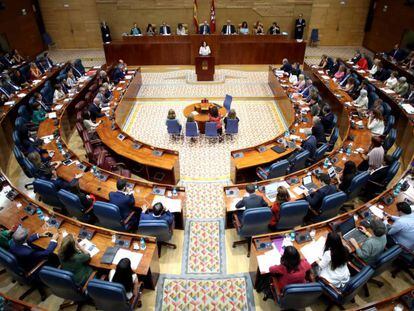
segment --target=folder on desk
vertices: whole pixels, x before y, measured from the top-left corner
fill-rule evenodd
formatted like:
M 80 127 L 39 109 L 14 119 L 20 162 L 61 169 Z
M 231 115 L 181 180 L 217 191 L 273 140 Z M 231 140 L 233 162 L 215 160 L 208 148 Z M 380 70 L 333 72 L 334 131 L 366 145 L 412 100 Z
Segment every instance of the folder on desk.
M 120 248 L 116 253 L 116 254 L 112 262 L 112 264 L 117 265 L 121 259 L 126 258 L 130 259 L 131 263 L 131 266 L 132 270 L 136 270 L 143 256 L 143 254 L 142 253 L 130 251 L 122 248 Z
M 103 255 L 101 259 L 101 263 L 104 264 L 112 264 L 112 263 L 114 259 L 116 254 L 120 248 L 121 247 L 108 247 Z

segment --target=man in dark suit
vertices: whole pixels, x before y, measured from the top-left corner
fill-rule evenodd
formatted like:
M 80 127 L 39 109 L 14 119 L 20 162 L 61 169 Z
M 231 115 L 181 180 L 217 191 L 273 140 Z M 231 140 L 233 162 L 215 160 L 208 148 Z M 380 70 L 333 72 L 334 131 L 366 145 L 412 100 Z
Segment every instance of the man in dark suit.
M 137 220 L 139 220 L 142 209 L 135 209 L 135 200 L 133 194 L 133 190 L 127 188 L 127 182 L 123 179 L 119 179 L 117 182 L 117 192 L 110 192 L 109 197 L 109 202 L 115 205 L 119 208 L 122 219 L 124 220 L 128 217 L 131 212 L 135 212 L 137 215 Z
M 256 190 L 254 185 L 250 184 L 246 186 L 246 190 L 249 195 L 238 202 L 235 207 L 238 209 L 245 207 L 245 209 L 255 208 L 262 207 L 267 207 L 268 205 L 262 196 L 256 194 L 255 191 Z M 237 215 L 240 221 L 242 221 L 243 211 L 238 211 Z
M 399 44 L 395 44 L 394 49 L 389 52 L 388 55 L 391 59 L 396 61 L 398 62 L 404 59 L 405 58 L 405 54 L 403 50 L 399 47 Z
M 97 120 L 96 119 L 104 116 L 105 115 L 101 110 L 100 104 L 101 104 L 100 100 L 98 98 L 94 98 L 93 102 L 89 105 L 88 110 L 91 116 L 92 121 L 93 120 Z
M 160 28 L 159 34 L 162 35 L 171 35 L 171 31 L 170 26 L 169 26 L 164 22 L 163 22 Z
M 319 146 L 327 142 L 325 134 L 324 126 L 322 124 L 319 117 L 318 116 L 314 116 L 313 119 L 313 125 L 311 131 L 313 136 L 316 138 L 317 146 Z
M 51 255 L 57 246 L 57 242 L 59 237 L 59 233 L 54 233 L 51 238 L 50 242 L 46 249 L 40 249 L 36 247 L 33 243 L 40 238 L 48 237 L 48 235 L 32 234 L 28 239 L 28 230 L 24 228 L 20 227 L 17 228 L 12 237 L 12 241 L 10 243 L 10 251 L 16 258 L 20 266 L 27 272 L 34 268 L 39 262 L 45 259 L 49 259 Z
M 306 27 L 306 23 L 304 19 L 303 18 L 303 14 L 299 14 L 298 19 L 296 19 L 295 24 L 295 39 L 303 39 L 304 29 Z
M 382 192 L 385 188 L 380 185 L 383 185 L 385 179 L 389 171 L 390 167 L 393 162 L 391 155 L 385 155 L 384 160 L 384 164 L 379 168 L 371 172 L 367 183 L 364 189 L 364 196 L 365 196 L 369 199 L 375 197 L 378 192 Z
M 310 206 L 315 212 L 319 213 L 323 198 L 326 196 L 337 192 L 337 188 L 335 185 L 331 185 L 331 179 L 329 175 L 324 173 L 321 173 L 318 177 L 318 178 L 321 182 L 322 186 L 316 191 L 309 194 L 305 196 L 305 198 L 308 202 Z
M 221 34 L 225 35 L 229 35 L 236 34 L 236 29 L 234 25 L 232 25 L 230 20 L 227 20 L 226 26 L 225 24 L 222 28 Z
M 108 43 L 111 42 L 111 37 L 110 30 L 108 26 L 105 21 L 102 21 L 101 26 L 101 32 L 102 40 L 104 43 Z
M 162 203 L 159 202 L 155 204 L 154 205 L 151 210 L 141 214 L 140 220 L 154 220 L 156 221 L 159 220 L 163 220 L 167 221 L 168 225 L 171 227 L 174 221 L 174 216 L 169 211 L 165 209 Z
M 268 33 L 268 34 L 273 35 L 281 34 L 280 33 L 280 28 L 277 23 L 278 22 L 273 22 L 271 27 L 269 28 Z
M 200 26 L 199 30 L 199 34 L 201 34 L 206 35 L 211 33 L 210 28 L 210 27 L 207 22 L 208 21 L 204 21 L 204 23 Z
M 281 65 L 280 70 L 282 70 L 288 73 L 290 73 L 292 70 L 292 66 L 289 62 L 287 58 L 284 58 L 282 61 L 282 67 Z
M 135 22 L 134 24 L 130 31 L 130 35 L 134 35 L 135 36 L 140 35 L 142 34 L 141 30 L 137 25 Z
M 321 122 L 324 128 L 326 134 L 330 134 L 332 131 L 334 124 L 334 119 L 335 117 L 331 110 L 330 106 L 327 104 L 323 107 L 322 111 Z
M 313 158 L 315 154 L 317 147 L 317 142 L 316 138 L 312 133 L 308 133 L 308 137 L 304 140 L 302 141 L 301 146 L 301 150 L 296 153 L 298 153 L 304 150 L 308 150 L 310 154 L 309 153 L 309 158 Z

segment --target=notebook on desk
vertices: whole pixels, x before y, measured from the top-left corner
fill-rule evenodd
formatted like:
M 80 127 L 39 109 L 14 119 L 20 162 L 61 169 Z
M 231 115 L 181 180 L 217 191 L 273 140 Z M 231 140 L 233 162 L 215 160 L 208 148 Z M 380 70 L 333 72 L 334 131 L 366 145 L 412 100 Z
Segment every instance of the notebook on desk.
M 102 257 L 100 262 L 104 264 L 112 264 L 112 263 L 114 259 L 116 254 L 120 248 L 121 247 L 114 246 L 116 247 L 108 247 Z

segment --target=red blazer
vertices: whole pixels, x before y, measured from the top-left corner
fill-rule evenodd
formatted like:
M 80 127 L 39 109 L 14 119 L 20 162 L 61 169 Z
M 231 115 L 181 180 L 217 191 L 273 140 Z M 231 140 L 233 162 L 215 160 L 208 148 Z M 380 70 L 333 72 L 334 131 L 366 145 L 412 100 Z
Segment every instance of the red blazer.
M 368 70 L 368 61 L 366 60 L 367 59 L 362 57 L 357 63 L 357 64 L 361 69 Z

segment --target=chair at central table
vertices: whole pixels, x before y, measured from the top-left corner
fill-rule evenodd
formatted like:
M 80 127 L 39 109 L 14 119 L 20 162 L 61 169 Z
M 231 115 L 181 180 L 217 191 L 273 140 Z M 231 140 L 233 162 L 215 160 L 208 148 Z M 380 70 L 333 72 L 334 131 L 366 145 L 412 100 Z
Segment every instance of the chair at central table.
M 200 133 L 204 134 L 205 132 L 205 123 L 209 121 L 209 113 L 212 107 L 216 105 L 219 110 L 219 113 L 221 117 L 225 116 L 227 112 L 225 107 L 218 105 L 214 103 L 211 103 L 207 100 L 203 100 L 202 102 L 198 103 L 196 103 L 186 106 L 183 111 L 184 115 L 187 118 L 192 112 L 194 115 L 194 120 L 197 122 Z

